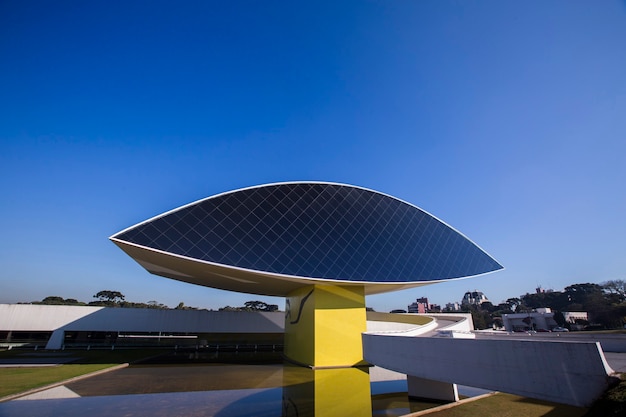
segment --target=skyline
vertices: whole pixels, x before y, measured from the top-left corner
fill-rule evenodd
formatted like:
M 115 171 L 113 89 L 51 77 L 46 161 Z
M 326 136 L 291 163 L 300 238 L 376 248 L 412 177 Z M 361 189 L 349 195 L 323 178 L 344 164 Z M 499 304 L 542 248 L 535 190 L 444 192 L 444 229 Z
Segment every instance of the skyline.
M 109 241 L 108 237 L 141 221 L 211 195 L 261 184 L 289 181 L 324 181 L 344 183 L 379 191 L 420 207 L 468 237 L 506 268 L 498 273 L 368 297 L 365 303 L 380 312 L 405 307 L 421 296 L 441 305 L 460 300 L 466 291 L 481 290 L 494 304 L 542 288 L 558 290 L 575 283 L 626 279 L 626 196 L 625 189 L 626 115 L 626 6 L 624 2 L 526 2 L 522 3 L 429 1 L 411 3 L 355 2 L 302 4 L 241 2 L 229 4 L 194 2 L 174 6 L 165 2 L 22 3 L 10 1 L 0 4 L 0 56 L 5 63 L 0 70 L 0 227 L 4 234 L 0 246 L 0 303 L 37 301 L 53 295 L 89 302 L 99 290 L 118 290 L 135 302 L 157 301 L 172 307 L 183 301 L 186 305 L 212 309 L 258 299 L 284 307 L 284 299 L 233 293 L 186 284 L 148 274 Z

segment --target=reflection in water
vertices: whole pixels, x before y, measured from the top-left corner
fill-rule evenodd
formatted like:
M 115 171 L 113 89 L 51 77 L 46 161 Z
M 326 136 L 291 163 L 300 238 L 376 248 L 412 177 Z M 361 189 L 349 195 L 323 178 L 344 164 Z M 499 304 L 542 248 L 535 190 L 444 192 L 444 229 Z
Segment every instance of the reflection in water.
M 178 392 L 257 389 L 272 388 L 278 388 L 282 386 L 283 365 L 277 364 L 245 365 L 240 364 L 214 365 L 205 365 L 179 366 L 162 365 L 156 366 L 134 366 L 72 383 L 66 386 L 81 396 L 116 395 Z
M 314 416 L 372 416 L 369 373 L 367 368 L 320 369 L 316 370 L 288 365 L 283 368 L 283 417 Z
M 78 398 L 22 401 L 12 401 L 0 404 L 0 417 L 102 417 L 121 416 L 128 417 L 171 417 L 175 416 L 196 417 L 222 416 L 235 417 L 274 417 L 281 415 L 281 388 L 259 390 L 209 391 L 149 394 L 102 396 Z
M 40 393 L 21 401 L 16 400 L 0 404 L 0 417 L 88 416 L 93 417 L 117 415 L 130 417 L 213 416 L 219 417 L 278 416 L 289 417 L 322 416 L 397 416 L 431 407 L 437 404 L 408 401 L 405 381 L 370 382 L 369 368 L 351 368 L 315 370 L 281 363 L 264 363 L 257 364 L 213 363 L 191 364 L 162 364 L 133 366 L 67 384 L 62 388 Z

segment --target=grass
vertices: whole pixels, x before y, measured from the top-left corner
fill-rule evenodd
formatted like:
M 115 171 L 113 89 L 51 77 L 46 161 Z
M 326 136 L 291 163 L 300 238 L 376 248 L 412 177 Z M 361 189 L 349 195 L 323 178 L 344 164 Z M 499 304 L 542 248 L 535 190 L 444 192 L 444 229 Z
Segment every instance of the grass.
M 521 416 L 528 417 L 626 417 L 626 383 L 625 376 L 621 375 L 621 382 L 607 391 L 591 408 L 582 408 L 552 403 L 501 393 L 472 402 L 465 403 L 448 409 L 428 414 L 429 417 L 482 417 L 486 416 L 515 417 Z
M 510 417 L 538 417 L 542 416 L 547 417 L 584 417 L 589 409 L 558 404 L 502 393 L 499 393 L 476 401 L 469 402 L 444 410 L 428 414 L 429 417 L 483 417 L 487 416 Z
M 71 363 L 48 367 L 14 367 L 0 368 L 0 398 L 9 395 L 15 394 L 69 379 L 75 377 L 122 364 L 132 362 L 166 352 L 162 350 L 138 349 L 134 350 L 118 350 L 114 351 L 106 350 L 65 350 L 62 355 L 78 358 Z M 15 349 L 15 350 L 0 352 L 0 359 L 35 356 L 40 357 L 51 357 L 59 354 L 58 352 L 28 351 Z
M 81 375 L 114 366 L 116 364 L 68 364 L 52 367 L 6 368 L 0 369 L 0 397 L 18 393 L 68 379 Z

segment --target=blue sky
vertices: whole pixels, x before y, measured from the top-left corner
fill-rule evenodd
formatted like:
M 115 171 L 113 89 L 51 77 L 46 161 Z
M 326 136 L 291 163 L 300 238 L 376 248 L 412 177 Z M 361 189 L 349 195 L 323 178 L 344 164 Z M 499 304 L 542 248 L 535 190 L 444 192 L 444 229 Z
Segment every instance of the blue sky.
M 422 1 L 298 2 L 258 1 L 210 2 L 1 1 L 0 7 L 0 302 L 34 301 L 52 295 L 88 301 L 102 289 L 119 290 L 131 301 L 216 308 L 258 298 L 285 306 L 282 299 L 221 291 L 151 276 L 107 239 L 110 235 L 160 213 L 216 193 L 269 182 L 308 180 L 344 182 L 388 193 L 423 208 L 465 234 L 505 266 L 506 270 L 480 277 L 369 297 L 366 303 L 380 312 L 404 307 L 422 295 L 439 304 L 460 300 L 466 290 L 482 290 L 495 304 L 541 287 L 559 290 L 572 283 L 626 279 L 626 7 L 624 2 L 552 1 L 499 2 Z

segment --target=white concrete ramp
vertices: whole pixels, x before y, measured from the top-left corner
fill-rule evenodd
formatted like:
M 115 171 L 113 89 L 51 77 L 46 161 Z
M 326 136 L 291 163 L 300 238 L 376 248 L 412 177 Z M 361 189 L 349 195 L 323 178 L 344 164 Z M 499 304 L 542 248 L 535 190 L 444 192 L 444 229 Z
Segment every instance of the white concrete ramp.
M 17 400 L 40 400 L 57 399 L 74 398 L 78 398 L 81 396 L 76 393 L 65 386 L 61 385 L 45 390 L 37 392 L 14 399 Z
M 613 371 L 607 363 L 599 343 L 587 342 L 534 341 L 520 340 L 479 340 L 432 337 L 406 337 L 398 333 L 391 335 L 387 334 L 363 333 L 363 347 L 365 360 L 375 365 L 415 377 L 448 383 L 465 385 L 560 403 L 584 407 L 591 405 L 611 384 Z

